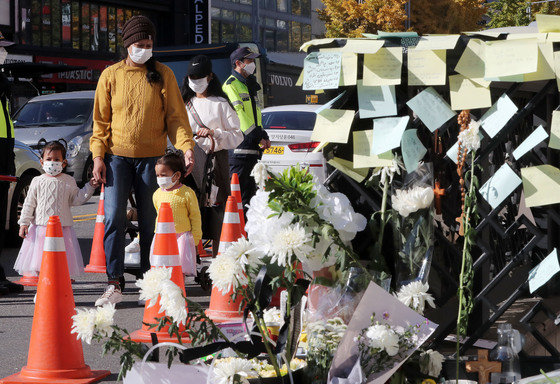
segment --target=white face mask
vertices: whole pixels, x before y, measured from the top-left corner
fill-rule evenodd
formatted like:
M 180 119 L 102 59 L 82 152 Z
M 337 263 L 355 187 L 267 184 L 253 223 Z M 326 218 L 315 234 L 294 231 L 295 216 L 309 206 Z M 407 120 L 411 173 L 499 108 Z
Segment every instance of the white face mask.
M 188 80 L 189 86 L 195 93 L 200 94 L 204 92 L 207 89 L 209 82 L 207 77 L 204 78 L 195 80 L 190 78 Z
M 251 75 L 255 72 L 256 68 L 256 64 L 253 62 L 250 63 L 245 65 L 244 68 L 243 68 L 248 75 Z
M 129 52 L 129 56 L 132 61 L 137 64 L 143 64 L 147 61 L 152 57 L 152 49 L 147 49 L 139 48 L 134 45 L 131 45 L 130 48 Z
M 165 189 L 169 189 L 173 187 L 178 182 L 171 180 L 174 178 L 171 176 L 169 177 L 157 177 L 157 182 L 160 188 Z
M 0 65 L 2 65 L 4 64 L 8 54 L 5 48 L 4 47 L 0 47 Z
M 63 168 L 63 164 L 62 162 L 48 161 L 44 161 L 43 164 L 43 170 L 48 174 L 52 176 L 56 176 L 62 172 Z

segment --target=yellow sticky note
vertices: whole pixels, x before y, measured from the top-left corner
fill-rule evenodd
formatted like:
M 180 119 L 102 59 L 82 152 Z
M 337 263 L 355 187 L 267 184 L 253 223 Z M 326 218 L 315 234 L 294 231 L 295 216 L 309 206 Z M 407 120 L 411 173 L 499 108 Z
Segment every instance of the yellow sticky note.
M 446 81 L 446 50 L 426 50 L 408 49 L 408 86 L 419 85 L 445 85 Z
M 497 78 L 507 76 L 532 73 L 537 71 L 538 57 L 538 50 L 537 39 L 522 39 L 518 40 L 503 40 L 486 42 L 485 55 L 485 78 Z
M 373 54 L 377 52 L 384 44 L 384 40 L 359 39 L 347 39 L 345 46 L 341 47 L 342 52 L 356 53 L 365 54 Z
M 461 35 L 430 35 L 426 36 L 422 36 L 414 49 L 417 50 L 442 50 L 454 49 L 460 36 Z
M 498 32 L 478 31 L 473 31 L 471 32 L 464 32 L 465 35 L 474 36 L 472 35 L 477 35 L 489 37 L 497 38 L 502 34 L 507 33 L 505 32 Z
M 557 85 L 559 90 L 560 88 L 560 51 L 558 52 L 554 52 L 554 56 L 553 54 L 554 60 L 554 69 L 557 81 Z
M 311 152 L 313 153 L 317 153 L 323 150 L 329 143 L 327 142 L 322 142 Z
M 373 138 L 373 130 L 368 130 L 366 131 L 361 131 L 353 132 L 353 162 L 354 168 L 367 168 L 391 166 L 393 161 L 393 155 L 391 151 L 378 155 L 371 155 L 371 149 Z
M 324 94 L 324 90 L 320 89 L 316 90 L 315 89 L 315 94 Z
M 356 85 L 357 83 L 358 58 L 357 54 L 349 52 L 342 52 L 341 70 L 341 74 L 340 79 L 339 86 L 347 86 Z
M 547 33 L 546 41 L 549 42 L 560 42 L 560 32 L 550 32 L 552 33 Z
M 299 76 L 297 81 L 296 82 L 296 86 L 302 86 L 303 82 L 304 72 L 304 70 L 302 70 Z
M 560 111 L 553 111 L 551 125 L 551 131 L 550 136 L 549 147 L 555 149 L 560 149 Z
M 401 83 L 402 49 L 401 47 L 392 47 L 388 48 L 382 48 L 375 54 L 364 54 L 363 78 L 364 86 L 397 85 Z
M 484 58 L 485 45 L 481 40 L 475 39 L 471 39 L 468 43 L 464 51 L 455 68 L 455 71 L 471 79 L 480 79 L 484 78 L 485 67 Z
M 310 47 L 314 45 L 319 45 L 328 44 L 334 41 L 336 39 L 332 38 L 325 38 L 323 39 L 317 39 L 306 42 L 300 47 L 300 51 L 302 51 L 307 52 L 309 47 Z
M 350 161 L 336 157 L 335 157 L 327 162 L 329 164 L 340 171 L 344 173 L 359 183 L 365 180 L 368 174 L 369 170 L 367 169 L 353 169 L 353 163 Z
M 516 40 L 523 39 L 536 38 L 538 42 L 546 42 L 548 34 L 546 33 L 509 33 L 506 39 L 509 40 Z
M 311 139 L 313 141 L 339 143 L 347 143 L 351 126 L 355 115 L 355 111 L 351 110 L 325 109 L 318 113 Z
M 537 71 L 533 73 L 525 74 L 524 79 L 525 82 L 553 79 L 555 78 L 554 63 L 554 57 L 553 46 L 552 42 L 538 42 L 538 56 Z
M 521 169 L 521 173 L 523 182 L 523 190 L 527 207 L 533 207 L 560 203 L 560 169 L 548 164 L 546 165 L 535 166 Z
M 560 16 L 555 15 L 537 14 L 536 17 L 538 31 L 541 33 L 550 32 L 560 32 Z
M 486 108 L 491 106 L 491 97 L 489 88 L 484 87 L 461 75 L 456 75 L 452 76 L 449 76 L 451 106 L 453 110 L 467 110 L 481 108 Z

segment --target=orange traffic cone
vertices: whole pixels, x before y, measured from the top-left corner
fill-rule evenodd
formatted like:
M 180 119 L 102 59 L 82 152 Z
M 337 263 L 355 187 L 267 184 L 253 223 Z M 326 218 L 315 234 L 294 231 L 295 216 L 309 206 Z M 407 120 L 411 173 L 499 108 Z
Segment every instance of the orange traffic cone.
M 202 241 L 203 240 L 200 240 L 197 246 L 197 252 L 200 258 L 201 257 L 212 257 L 212 253 L 207 251 L 204 247 Z
M 37 286 L 38 284 L 39 276 L 30 274 L 28 274 L 24 272 L 23 276 L 15 283 L 26 286 Z
M 245 222 L 243 206 L 240 186 L 238 177 L 237 173 L 233 173 L 232 176 L 230 185 L 232 196 L 236 197 L 240 220 L 241 233 L 244 237 L 248 237 L 245 230 Z
M 104 185 L 102 184 L 97 214 L 91 251 L 90 256 L 90 263 L 85 268 L 85 272 L 92 273 L 106 273 L 106 260 L 103 241 L 105 229 L 104 224 Z
M 152 268 L 163 267 L 168 267 L 172 268 L 172 273 L 171 280 L 181 288 L 184 296 L 185 290 L 184 278 L 179 258 L 179 253 L 174 221 L 172 211 L 170 204 L 165 202 L 161 204 L 158 214 L 158 219 L 154 243 L 154 248 L 152 258 L 153 261 Z M 157 303 L 149 308 L 150 302 L 146 302 L 143 318 L 143 324 L 141 328 L 131 334 L 131 340 L 139 342 L 151 343 L 151 333 L 156 333 L 159 342 L 177 342 L 177 338 L 169 336 L 168 327 L 163 328 L 159 331 L 145 324 L 155 324 L 159 321 L 155 319 L 164 317 L 166 313 L 160 313 L 159 297 Z M 191 341 L 185 333 L 182 337 L 182 342 L 187 343 Z M 185 330 L 184 324 L 179 327 L 179 332 L 183 334 Z
M 205 314 L 215 322 L 240 321 L 242 317 L 240 310 L 242 299 L 240 294 L 235 301 L 230 300 L 234 290 L 231 290 L 225 294 L 214 286 L 212 289 L 209 308 Z M 223 253 L 228 248 L 230 244 L 242 237 L 239 224 L 240 220 L 235 197 L 229 195 L 226 205 L 223 224 L 220 241 L 219 254 Z
M 40 273 L 27 364 L 19 373 L 0 380 L 1 384 L 16 383 L 93 383 L 109 375 L 110 371 L 93 371 L 84 362 L 82 343 L 71 333 L 72 317 L 75 313 L 75 305 L 70 280 L 61 223 L 58 216 L 51 216 L 48 222 Z

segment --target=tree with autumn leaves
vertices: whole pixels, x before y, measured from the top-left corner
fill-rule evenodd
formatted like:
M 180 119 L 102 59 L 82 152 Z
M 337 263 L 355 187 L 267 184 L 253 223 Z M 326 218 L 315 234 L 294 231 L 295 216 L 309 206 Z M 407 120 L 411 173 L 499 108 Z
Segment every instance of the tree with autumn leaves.
M 362 37 L 362 33 L 375 33 L 379 31 L 404 31 L 407 19 L 406 5 L 408 0 L 323 0 L 325 8 L 319 11 L 319 18 L 326 23 L 326 37 Z M 434 33 L 456 33 L 480 29 L 482 18 L 486 11 L 484 4 L 486 0 L 410 0 L 411 18 L 410 29 L 421 34 Z
M 489 9 L 488 13 L 489 21 L 488 26 L 491 28 L 495 28 L 513 26 L 524 26 L 535 20 L 535 15 L 539 13 L 544 14 L 553 14 L 560 15 L 560 5 L 557 1 L 544 3 L 542 2 L 538 3 L 521 0 L 497 0 L 489 4 Z

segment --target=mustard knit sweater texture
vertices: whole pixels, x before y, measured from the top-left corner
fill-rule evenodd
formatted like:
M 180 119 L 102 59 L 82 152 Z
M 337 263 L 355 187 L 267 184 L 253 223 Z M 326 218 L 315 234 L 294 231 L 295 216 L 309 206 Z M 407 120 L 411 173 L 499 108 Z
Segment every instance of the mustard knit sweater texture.
M 194 144 L 186 110 L 172 69 L 156 61 L 156 68 L 162 77 L 162 82 L 151 84 L 146 79 L 147 68 L 128 66 L 124 60 L 105 69 L 100 76 L 96 90 L 93 115 L 93 134 L 90 141 L 90 147 L 93 158 L 102 157 L 107 153 L 125 157 L 138 158 L 163 156 L 168 138 L 175 147 L 184 151 L 192 149 Z
M 195 247 L 202 238 L 201 215 L 197 198 L 195 192 L 189 187 L 182 185 L 181 187 L 170 191 L 161 190 L 161 188 L 157 189 L 153 196 L 153 202 L 159 216 L 159 208 L 163 202 L 169 203 L 172 210 L 175 226 L 176 233 L 181 233 L 191 231 L 194 239 Z

